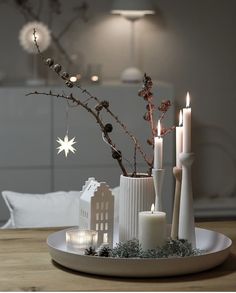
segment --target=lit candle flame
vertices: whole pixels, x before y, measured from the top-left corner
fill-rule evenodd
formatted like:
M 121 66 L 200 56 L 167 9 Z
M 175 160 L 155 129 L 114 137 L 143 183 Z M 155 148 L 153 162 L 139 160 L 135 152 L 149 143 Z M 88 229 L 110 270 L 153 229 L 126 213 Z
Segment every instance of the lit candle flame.
M 153 213 L 155 209 L 155 207 L 153 203 L 151 207 L 151 212 Z
M 190 97 L 189 92 L 187 92 L 186 101 L 186 108 L 189 108 L 190 106 Z
M 162 136 L 161 135 L 161 125 L 160 120 L 158 120 L 157 133 L 158 137 Z
M 182 110 L 180 110 L 179 115 L 179 126 L 182 126 L 183 122 L 183 117 Z

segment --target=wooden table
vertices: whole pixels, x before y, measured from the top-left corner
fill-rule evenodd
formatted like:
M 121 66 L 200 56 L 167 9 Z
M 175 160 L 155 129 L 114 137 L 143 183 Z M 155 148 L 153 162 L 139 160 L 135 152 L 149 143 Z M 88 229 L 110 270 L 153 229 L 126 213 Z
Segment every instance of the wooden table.
M 113 278 L 96 276 L 79 273 L 63 268 L 57 264 L 53 263 L 47 250 L 46 239 L 49 234 L 59 229 L 30 229 L 8 230 L 0 230 L 0 291 L 236 291 L 236 221 L 232 222 L 218 222 L 200 223 L 198 226 L 223 233 L 228 236 L 233 240 L 233 244 L 230 256 L 225 263 L 218 267 L 209 271 L 180 277 L 144 279 L 131 279 Z

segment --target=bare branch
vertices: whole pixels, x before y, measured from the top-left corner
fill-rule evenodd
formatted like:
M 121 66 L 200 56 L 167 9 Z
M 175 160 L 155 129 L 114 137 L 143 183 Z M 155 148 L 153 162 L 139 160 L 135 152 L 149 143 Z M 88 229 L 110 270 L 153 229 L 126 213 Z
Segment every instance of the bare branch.
M 111 148 L 116 150 L 115 145 L 112 141 L 108 133 L 106 132 L 104 124 L 95 111 L 94 111 L 89 107 L 81 101 L 78 99 L 77 99 L 71 94 L 68 96 L 66 96 L 62 94 L 58 94 L 54 93 L 51 91 L 49 93 L 43 92 L 34 91 L 27 94 L 26 95 L 26 96 L 35 95 L 43 95 L 55 97 L 60 98 L 71 101 L 79 106 L 81 106 L 86 110 L 93 116 L 100 127 L 101 130 L 104 136 L 104 137 L 110 146 Z M 126 170 L 122 162 L 122 157 L 116 159 L 122 171 L 124 176 L 126 176 L 128 175 Z
M 85 14 L 86 12 L 88 7 L 86 3 L 82 3 L 82 5 L 76 8 L 77 12 L 75 16 L 70 20 L 59 34 L 58 33 L 57 39 L 59 40 L 64 36 L 74 23 L 75 22 L 80 18 L 82 18 L 85 22 L 87 19 L 85 18 Z

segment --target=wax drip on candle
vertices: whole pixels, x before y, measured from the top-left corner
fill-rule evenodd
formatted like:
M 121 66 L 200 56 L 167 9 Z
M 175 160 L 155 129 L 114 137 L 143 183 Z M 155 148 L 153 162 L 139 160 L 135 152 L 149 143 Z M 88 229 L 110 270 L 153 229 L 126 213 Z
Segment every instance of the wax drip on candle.
M 190 96 L 189 92 L 187 92 L 186 101 L 186 108 L 189 108 L 190 106 Z
M 153 205 L 152 203 L 151 210 L 152 215 L 153 214 L 155 209 L 154 203 Z

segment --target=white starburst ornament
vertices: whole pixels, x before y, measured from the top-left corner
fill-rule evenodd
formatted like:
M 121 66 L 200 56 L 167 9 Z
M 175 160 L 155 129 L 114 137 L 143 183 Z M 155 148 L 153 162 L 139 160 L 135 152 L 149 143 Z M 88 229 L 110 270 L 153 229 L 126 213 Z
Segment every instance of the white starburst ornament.
M 66 158 L 68 154 L 71 150 L 72 153 L 75 153 L 76 149 L 72 146 L 76 143 L 75 141 L 75 137 L 70 140 L 69 139 L 67 133 L 64 138 L 64 140 L 62 140 L 62 139 L 58 137 L 57 141 L 60 145 L 61 146 L 57 147 L 58 151 L 58 154 L 62 152 L 63 150 L 65 153 Z

